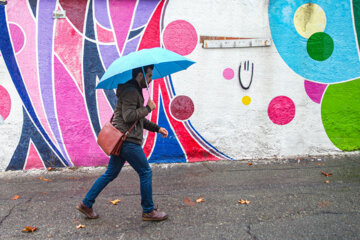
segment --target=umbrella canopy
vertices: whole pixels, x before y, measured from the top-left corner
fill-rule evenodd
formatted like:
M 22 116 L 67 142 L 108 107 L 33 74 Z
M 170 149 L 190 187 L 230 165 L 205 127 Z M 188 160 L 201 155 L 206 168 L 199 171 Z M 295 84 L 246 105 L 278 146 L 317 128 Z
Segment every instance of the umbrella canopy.
M 119 58 L 112 63 L 107 70 L 96 87 L 98 89 L 112 89 L 117 88 L 117 84 L 122 84 L 128 81 L 132 78 L 132 69 L 133 69 L 149 65 L 154 65 L 153 74 L 152 78 L 155 79 L 161 78 L 179 71 L 187 69 L 190 66 L 196 62 L 189 59 L 178 54 L 163 48 L 152 48 L 150 49 L 145 49 L 135 52 L 133 52 L 125 56 Z

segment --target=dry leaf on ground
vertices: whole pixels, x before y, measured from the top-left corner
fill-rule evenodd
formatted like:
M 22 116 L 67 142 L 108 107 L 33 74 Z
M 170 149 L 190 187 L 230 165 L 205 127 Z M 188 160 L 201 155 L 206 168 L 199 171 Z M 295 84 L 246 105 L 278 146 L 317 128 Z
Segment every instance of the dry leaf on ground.
M 12 200 L 16 200 L 20 198 L 20 196 L 18 195 L 14 195 L 14 197 L 10 199 Z
M 40 180 L 48 182 L 53 180 L 49 179 L 48 179 L 41 177 L 40 176 Z
M 325 183 L 329 183 L 331 181 L 327 180 L 325 181 L 323 182 Z
M 247 205 L 251 203 L 251 201 L 241 199 L 237 201 L 239 202 L 238 203 L 242 204 L 246 204 Z
M 185 204 L 189 205 L 190 206 L 194 206 L 195 203 L 189 198 L 185 198 L 184 200 Z
M 201 197 L 197 197 L 199 198 L 195 201 L 198 203 L 205 202 L 205 200 Z
M 324 165 L 324 163 L 317 163 L 316 165 L 320 166 Z
M 118 205 L 116 204 L 121 201 L 120 199 L 116 199 L 114 200 L 110 200 L 108 201 L 114 205 Z
M 332 173 L 327 173 L 323 171 L 321 171 L 322 174 L 328 177 L 328 176 L 332 176 Z
M 54 171 L 56 169 L 52 167 L 48 167 L 47 170 L 48 171 Z
M 87 226 L 80 224 L 77 226 L 76 227 L 77 229 L 84 228 Z
M 321 207 L 328 207 L 330 203 L 324 200 L 325 201 L 319 202 L 318 201 L 318 205 Z
M 251 166 L 253 164 L 251 163 L 247 163 L 248 166 Z
M 21 231 L 24 232 L 33 232 L 37 230 L 39 228 L 35 227 L 28 226 L 26 227 Z

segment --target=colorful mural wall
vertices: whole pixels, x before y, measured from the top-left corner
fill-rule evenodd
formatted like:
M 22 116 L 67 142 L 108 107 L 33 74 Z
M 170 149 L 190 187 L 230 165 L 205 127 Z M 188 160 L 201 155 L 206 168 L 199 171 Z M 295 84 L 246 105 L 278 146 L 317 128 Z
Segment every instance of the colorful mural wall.
M 95 86 L 111 63 L 117 58 L 145 48 L 162 47 L 176 52 L 198 62 L 186 70 L 155 81 L 150 85 L 150 94 L 158 108 L 147 117 L 169 131 L 169 138 L 162 138 L 155 133 L 145 131 L 143 147 L 150 163 L 190 162 L 228 159 L 229 160 L 336 154 L 360 151 L 360 0 L 347 1 L 303 0 L 215 1 L 165 0 L 90 0 L 73 1 L 67 0 L 9 0 L 6 5 L 0 5 L 0 170 L 44 169 L 50 167 L 83 166 L 94 166 L 106 164 L 109 159 L 96 144 L 96 138 L 102 126 L 111 116 L 117 100 L 114 90 L 95 90 Z M 202 39 L 217 38 L 221 36 L 232 38 L 272 38 L 272 47 L 258 47 L 223 49 L 204 49 Z M 54 18 L 54 11 L 64 11 L 67 15 L 63 18 Z M 145 100 L 149 95 L 144 91 Z

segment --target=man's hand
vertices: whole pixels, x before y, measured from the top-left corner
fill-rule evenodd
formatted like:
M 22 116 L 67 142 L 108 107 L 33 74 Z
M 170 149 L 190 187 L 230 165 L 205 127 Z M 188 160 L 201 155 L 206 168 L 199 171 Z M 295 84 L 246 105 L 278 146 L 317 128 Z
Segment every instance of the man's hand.
M 148 106 L 149 106 L 151 110 L 153 110 L 157 107 L 156 106 L 153 100 L 149 99 L 147 105 Z
M 159 130 L 159 133 L 163 135 L 163 138 L 166 138 L 168 135 L 168 131 L 164 128 L 161 127 Z

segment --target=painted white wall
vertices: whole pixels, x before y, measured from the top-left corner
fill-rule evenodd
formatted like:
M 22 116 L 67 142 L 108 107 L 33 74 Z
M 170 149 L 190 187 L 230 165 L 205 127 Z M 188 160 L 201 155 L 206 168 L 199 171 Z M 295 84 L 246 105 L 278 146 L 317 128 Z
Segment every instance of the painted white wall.
M 9 116 L 5 120 L 0 122 L 0 171 L 4 171 L 8 165 L 19 142 L 21 134 L 23 118 L 22 105 L 22 101 L 19 96 L 8 72 L 3 58 L 4 57 L 0 56 L 0 85 L 4 87 L 8 92 L 10 96 L 12 105 L 11 110 Z
M 197 62 L 186 71 L 177 73 L 172 76 L 175 89 L 177 95 L 187 95 L 194 101 L 195 112 L 189 120 L 200 134 L 215 147 L 235 159 L 264 158 L 277 156 L 284 157 L 342 153 L 330 141 L 324 130 L 321 118 L 321 105 L 313 102 L 306 94 L 304 86 L 304 78 L 298 75 L 287 66 L 278 53 L 274 44 L 270 47 L 221 49 L 204 49 L 199 43 L 194 51 L 187 56 Z M 225 1 L 199 1 L 183 0 L 181 1 L 170 1 L 167 7 L 164 22 L 164 26 L 180 17 L 192 24 L 195 28 L 199 37 L 205 35 L 250 38 L 271 38 L 268 16 L 268 0 L 259 0 Z M 296 111 L 294 119 L 288 125 L 276 125 L 268 117 L 267 109 L 271 99 L 282 95 L 290 98 L 295 102 Z M 253 82 L 249 90 L 242 89 L 237 78 L 239 63 L 246 60 L 254 63 L 254 73 Z M 227 68 L 232 68 L 236 74 L 232 80 L 224 80 L 223 70 Z M 246 106 L 242 103 L 243 96 L 251 97 L 251 104 Z

